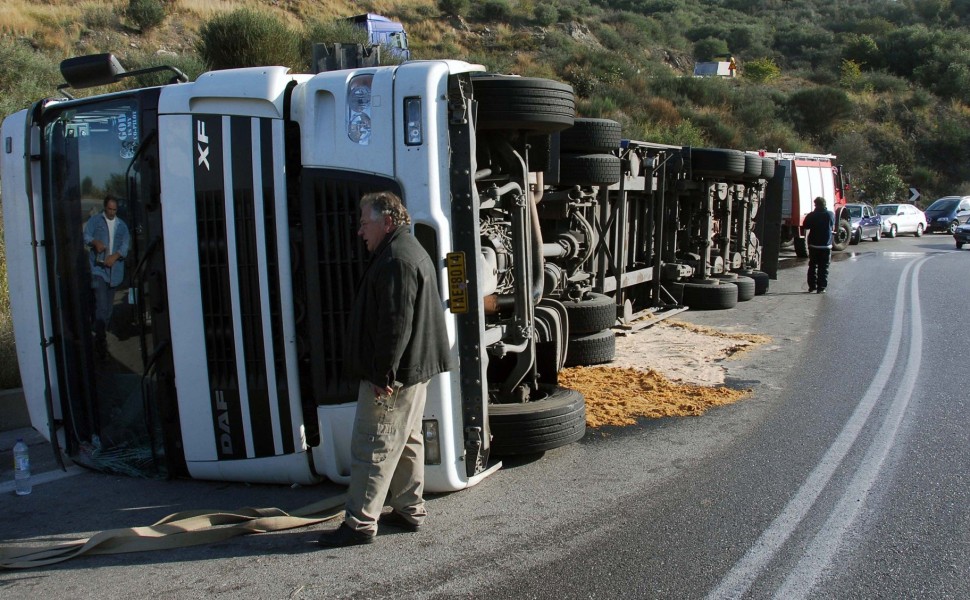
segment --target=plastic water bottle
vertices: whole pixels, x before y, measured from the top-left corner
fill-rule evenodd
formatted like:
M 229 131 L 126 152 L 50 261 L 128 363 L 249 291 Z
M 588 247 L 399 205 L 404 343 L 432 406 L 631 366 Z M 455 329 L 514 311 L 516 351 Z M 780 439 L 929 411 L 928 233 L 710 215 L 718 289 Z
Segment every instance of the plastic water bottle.
M 13 449 L 15 474 L 15 484 L 16 494 L 21 496 L 30 494 L 32 489 L 30 463 L 28 451 L 28 447 L 21 437 L 18 439 Z

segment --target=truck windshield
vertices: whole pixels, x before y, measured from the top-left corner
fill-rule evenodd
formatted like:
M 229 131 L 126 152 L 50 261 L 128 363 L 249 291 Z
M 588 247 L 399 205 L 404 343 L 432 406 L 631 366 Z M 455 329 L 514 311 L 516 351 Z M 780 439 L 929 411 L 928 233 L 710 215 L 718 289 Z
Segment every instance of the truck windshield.
M 140 309 L 139 288 L 132 278 L 146 251 L 148 232 L 137 158 L 144 155 L 145 125 L 138 95 L 54 105 L 43 116 L 42 161 L 50 300 L 55 339 L 56 365 L 63 417 L 68 433 L 67 450 L 75 461 L 104 470 L 143 474 L 153 470 L 156 457 L 149 404 L 145 402 L 146 349 L 156 345 Z M 154 132 L 154 112 L 150 113 L 149 129 Z

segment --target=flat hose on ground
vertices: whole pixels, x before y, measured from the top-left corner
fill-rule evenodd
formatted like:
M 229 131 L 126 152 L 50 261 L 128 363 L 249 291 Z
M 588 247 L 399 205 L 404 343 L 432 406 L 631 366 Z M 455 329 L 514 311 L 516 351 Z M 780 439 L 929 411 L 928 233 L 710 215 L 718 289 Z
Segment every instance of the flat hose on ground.
M 338 517 L 343 511 L 346 496 L 342 494 L 309 505 L 289 513 L 276 508 L 246 508 L 231 512 L 207 511 L 188 511 L 172 514 L 150 526 L 114 529 L 100 532 L 91 537 L 54 545 L 46 548 L 10 547 L 0 548 L 0 569 L 29 569 L 62 562 L 81 555 L 113 554 L 188 547 L 215 543 L 243 535 L 285 530 L 313 525 Z

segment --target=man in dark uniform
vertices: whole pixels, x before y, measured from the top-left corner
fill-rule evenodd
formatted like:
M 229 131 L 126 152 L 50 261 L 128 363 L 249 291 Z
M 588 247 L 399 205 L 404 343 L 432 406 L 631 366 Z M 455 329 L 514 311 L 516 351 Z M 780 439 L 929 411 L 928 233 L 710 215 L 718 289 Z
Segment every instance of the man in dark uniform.
M 424 453 L 422 421 L 429 379 L 452 368 L 450 350 L 436 270 L 431 258 L 409 230 L 410 218 L 400 198 L 389 191 L 366 194 L 360 201 L 360 226 L 358 231 L 372 257 L 359 285 L 349 325 L 345 355 L 349 374 L 360 379 L 351 451 L 351 479 L 347 494 L 345 519 L 338 529 L 320 535 L 319 544 L 327 548 L 373 542 L 379 522 L 414 532 L 421 527 L 427 515 L 423 498 L 424 480 Z M 386 500 L 393 510 L 385 516 L 381 515 Z
M 826 200 L 822 197 L 816 197 L 814 201 L 815 209 L 805 216 L 803 227 L 808 230 L 807 239 L 809 261 L 807 279 L 809 293 L 816 292 L 820 294 L 824 293 L 828 284 L 828 269 L 831 259 L 833 236 L 836 222 L 834 213 L 826 209 Z

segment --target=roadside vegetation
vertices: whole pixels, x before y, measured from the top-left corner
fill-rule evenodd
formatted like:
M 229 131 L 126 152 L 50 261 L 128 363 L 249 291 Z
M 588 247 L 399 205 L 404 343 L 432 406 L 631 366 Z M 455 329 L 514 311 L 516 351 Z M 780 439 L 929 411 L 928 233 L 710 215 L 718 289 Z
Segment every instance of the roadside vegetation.
M 910 186 L 920 189 L 924 204 L 941 195 L 970 193 L 970 124 L 970 0 L 857 0 L 851 3 L 826 0 L 460 0 L 196 0 L 33 1 L 10 0 L 0 5 L 0 118 L 56 93 L 61 59 L 87 53 L 114 52 L 128 70 L 168 63 L 194 78 L 207 69 L 278 63 L 302 71 L 309 68 L 312 41 L 355 41 L 353 32 L 337 20 L 369 10 L 404 22 L 415 58 L 459 58 L 485 65 L 491 71 L 560 79 L 575 87 L 580 115 L 619 120 L 626 137 L 667 144 L 826 153 L 836 154 L 852 176 L 852 199 L 876 203 L 907 199 Z M 692 78 L 693 62 L 728 53 L 738 59 L 739 78 Z M 0 345 L 8 322 L 5 271 L 0 306 Z M 117 87 L 162 83 L 158 80 L 127 80 Z M 10 362 L 0 346 L 1 370 Z M 94 92 L 78 89 L 78 97 Z

